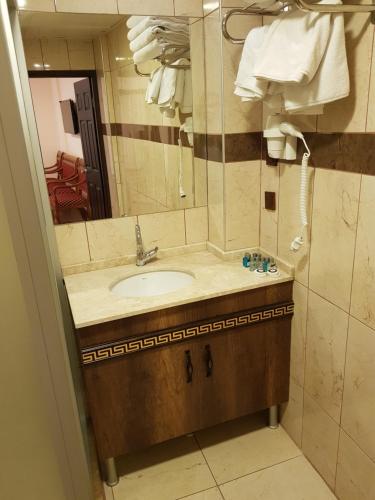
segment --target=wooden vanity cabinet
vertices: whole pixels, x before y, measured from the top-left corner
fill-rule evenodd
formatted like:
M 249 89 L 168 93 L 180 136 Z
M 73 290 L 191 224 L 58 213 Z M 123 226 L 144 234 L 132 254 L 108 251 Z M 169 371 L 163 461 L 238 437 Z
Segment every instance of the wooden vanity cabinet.
M 159 311 L 77 330 L 78 341 L 80 345 L 88 402 L 100 459 L 115 457 L 182 435 L 288 401 L 291 319 L 293 311 L 291 282 Z

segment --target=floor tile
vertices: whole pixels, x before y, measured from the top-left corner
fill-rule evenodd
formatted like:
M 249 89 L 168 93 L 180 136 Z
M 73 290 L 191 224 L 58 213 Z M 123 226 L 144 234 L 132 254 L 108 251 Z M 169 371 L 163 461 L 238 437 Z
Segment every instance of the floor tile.
M 288 461 L 249 475 L 223 485 L 220 488 L 226 500 L 332 500 L 336 498 L 325 483 L 318 474 L 304 457 L 301 456 Z
M 113 488 L 114 500 L 174 500 L 215 486 L 215 482 L 202 454 L 197 445 L 194 437 L 182 437 L 153 447 L 141 452 L 128 455 L 118 459 L 118 472 L 120 476 L 119 484 Z
M 266 426 L 263 415 L 258 415 L 244 418 L 211 428 L 197 433 L 197 438 L 211 470 L 218 484 L 222 483 L 273 465 L 302 454 L 281 426 L 276 430 L 270 429 Z
M 195 494 L 194 495 L 190 495 L 178 500 L 223 500 L 223 498 L 221 494 L 219 489 L 215 487 Z

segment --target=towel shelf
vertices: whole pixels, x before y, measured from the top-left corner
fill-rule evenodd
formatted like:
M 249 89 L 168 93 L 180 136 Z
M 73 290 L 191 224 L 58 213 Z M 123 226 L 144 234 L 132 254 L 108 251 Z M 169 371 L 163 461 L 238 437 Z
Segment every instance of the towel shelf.
M 243 8 L 234 8 L 227 11 L 222 20 L 222 28 L 223 36 L 233 44 L 244 44 L 245 39 L 237 38 L 231 36 L 228 31 L 228 22 L 231 17 L 237 15 L 259 15 L 276 16 L 291 9 L 291 7 L 295 5 L 298 9 L 309 12 L 332 13 L 371 13 L 371 20 L 372 24 L 375 24 L 375 4 L 348 4 L 344 5 L 330 4 L 317 4 L 309 3 L 304 0 L 294 0 L 293 3 L 282 3 L 279 8 L 271 9 L 266 9 L 259 7 L 255 3 Z

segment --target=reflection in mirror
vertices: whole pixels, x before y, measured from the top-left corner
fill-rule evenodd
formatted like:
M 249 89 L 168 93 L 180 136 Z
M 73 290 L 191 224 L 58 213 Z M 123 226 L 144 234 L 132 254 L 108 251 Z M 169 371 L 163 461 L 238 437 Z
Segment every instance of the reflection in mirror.
M 205 143 L 205 93 L 203 25 L 202 19 L 143 16 L 92 15 L 22 12 L 20 17 L 31 90 L 51 208 L 55 223 L 60 223 L 145 214 L 207 205 L 207 183 Z

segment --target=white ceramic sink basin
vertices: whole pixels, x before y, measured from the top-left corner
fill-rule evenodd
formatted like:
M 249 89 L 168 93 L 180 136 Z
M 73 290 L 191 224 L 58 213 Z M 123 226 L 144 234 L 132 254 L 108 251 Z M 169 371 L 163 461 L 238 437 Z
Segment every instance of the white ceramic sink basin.
M 162 295 L 180 289 L 189 285 L 194 281 L 194 276 L 188 273 L 180 271 L 153 271 L 131 276 L 120 281 L 113 286 L 111 290 L 115 295 L 122 297 L 148 297 Z

